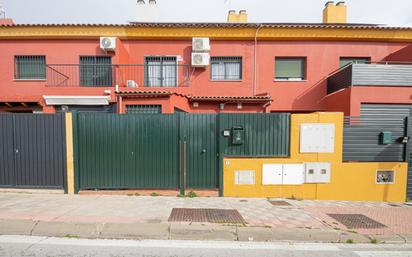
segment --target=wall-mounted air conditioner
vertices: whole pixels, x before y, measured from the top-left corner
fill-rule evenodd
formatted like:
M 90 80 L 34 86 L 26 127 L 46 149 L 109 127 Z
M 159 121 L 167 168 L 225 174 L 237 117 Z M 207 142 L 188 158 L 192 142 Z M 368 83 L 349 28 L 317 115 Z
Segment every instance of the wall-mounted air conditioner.
M 192 53 L 191 64 L 194 67 L 205 67 L 209 65 L 209 60 L 210 58 L 208 53 Z
M 192 51 L 195 52 L 206 52 L 210 51 L 210 45 L 209 38 L 192 38 Z
M 116 47 L 116 37 L 100 37 L 100 48 L 105 51 L 115 51 Z
M 133 80 L 127 80 L 126 82 L 126 86 L 129 88 L 133 88 L 137 87 L 137 83 Z

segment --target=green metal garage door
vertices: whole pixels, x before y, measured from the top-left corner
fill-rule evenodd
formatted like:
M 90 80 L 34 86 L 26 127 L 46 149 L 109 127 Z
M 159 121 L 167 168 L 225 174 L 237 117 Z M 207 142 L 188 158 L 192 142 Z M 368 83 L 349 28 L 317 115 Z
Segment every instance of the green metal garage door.
M 174 115 L 151 114 L 133 115 L 105 114 L 96 114 L 78 113 L 76 142 L 76 153 L 78 185 L 79 189 L 108 189 L 113 188 L 117 189 L 140 188 L 178 188 L 178 117 Z

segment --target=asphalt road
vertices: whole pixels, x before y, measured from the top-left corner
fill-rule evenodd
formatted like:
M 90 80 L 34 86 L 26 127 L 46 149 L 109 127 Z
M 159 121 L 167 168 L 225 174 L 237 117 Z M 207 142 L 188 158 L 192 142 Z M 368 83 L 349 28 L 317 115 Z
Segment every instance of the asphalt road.
M 206 257 L 224 257 L 229 256 L 244 257 L 268 257 L 272 256 L 281 257 L 293 257 L 297 256 L 314 257 L 350 257 L 354 256 L 363 257 L 412 257 L 412 245 L 399 245 L 349 244 L 285 243 L 232 242 L 212 241 L 195 241 L 147 240 L 143 241 L 121 240 L 107 240 L 64 238 L 56 238 L 25 236 L 0 236 L 0 257 L 11 257 L 19 256 L 42 257 L 124 257 Z

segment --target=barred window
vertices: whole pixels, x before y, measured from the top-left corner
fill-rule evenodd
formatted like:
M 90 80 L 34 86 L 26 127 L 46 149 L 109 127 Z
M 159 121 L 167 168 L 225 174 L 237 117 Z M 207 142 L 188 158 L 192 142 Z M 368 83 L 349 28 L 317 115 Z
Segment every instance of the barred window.
M 112 80 L 113 72 L 111 62 L 111 56 L 80 56 L 80 86 L 113 86 Z
M 45 56 L 15 56 L 15 79 L 46 79 L 46 69 Z
M 127 105 L 127 113 L 130 114 L 158 114 L 162 112 L 162 110 L 161 105 Z
M 211 57 L 211 61 L 210 78 L 212 80 L 241 80 L 242 78 L 242 57 Z

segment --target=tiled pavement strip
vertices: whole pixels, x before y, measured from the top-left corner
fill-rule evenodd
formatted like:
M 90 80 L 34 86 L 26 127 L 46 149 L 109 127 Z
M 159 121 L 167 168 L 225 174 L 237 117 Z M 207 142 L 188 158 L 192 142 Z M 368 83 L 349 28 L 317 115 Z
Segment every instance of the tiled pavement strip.
M 0 219 L 25 219 L 45 221 L 125 223 L 137 222 L 152 223 L 167 223 L 172 208 L 200 208 L 237 209 L 249 226 L 255 226 L 285 228 L 324 228 L 333 227 L 347 229 L 325 214 L 330 213 L 353 213 L 363 214 L 389 227 L 371 230 L 353 229 L 358 232 L 372 234 L 396 234 L 401 233 L 412 234 L 412 208 L 402 204 L 398 207 L 393 207 L 387 203 L 338 201 L 287 200 L 292 206 L 274 206 L 266 199 L 255 199 L 205 197 L 189 198 L 167 197 L 133 196 L 85 196 L 6 193 L 0 193 Z

